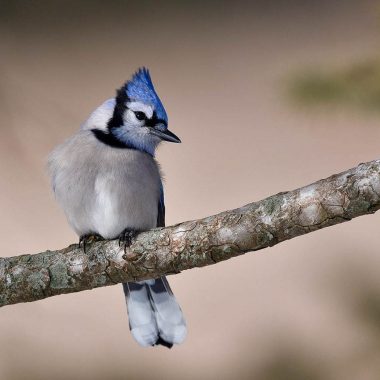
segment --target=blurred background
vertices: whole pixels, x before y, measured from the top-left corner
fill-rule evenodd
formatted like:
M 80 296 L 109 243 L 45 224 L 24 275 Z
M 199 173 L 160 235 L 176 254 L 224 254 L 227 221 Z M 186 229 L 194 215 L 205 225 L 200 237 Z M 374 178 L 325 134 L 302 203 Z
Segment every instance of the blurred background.
M 199 218 L 259 200 L 274 193 L 293 189 L 379 157 L 380 127 L 380 3 L 376 1 L 322 0 L 318 1 L 146 1 L 0 0 L 0 194 L 2 257 L 62 248 L 77 240 L 53 198 L 46 172 L 46 158 L 51 149 L 76 131 L 92 110 L 108 98 L 141 65 L 149 67 L 157 90 L 169 115 L 169 126 L 183 141 L 182 145 L 163 145 L 157 154 L 166 178 L 167 224 Z M 33 303 L 5 307 L 0 310 L 0 380 L 42 379 L 230 379 L 380 379 L 380 296 L 379 213 L 300 237 L 274 247 L 202 269 L 194 269 L 169 278 L 187 318 L 189 333 L 186 342 L 179 347 L 143 349 L 136 344 L 130 334 L 121 285 L 57 297 Z

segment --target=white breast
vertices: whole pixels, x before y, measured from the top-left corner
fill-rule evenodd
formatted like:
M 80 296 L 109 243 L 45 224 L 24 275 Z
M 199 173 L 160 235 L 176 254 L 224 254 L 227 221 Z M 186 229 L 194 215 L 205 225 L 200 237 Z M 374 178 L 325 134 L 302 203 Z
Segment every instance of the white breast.
M 111 148 L 97 140 L 90 131 L 81 131 L 56 149 L 50 156 L 49 165 L 51 176 L 57 199 L 63 208 L 71 225 L 78 234 L 97 233 L 106 238 L 115 238 L 126 228 L 136 230 L 146 230 L 156 226 L 160 191 L 160 174 L 157 164 L 153 158 L 145 153 L 135 150 Z

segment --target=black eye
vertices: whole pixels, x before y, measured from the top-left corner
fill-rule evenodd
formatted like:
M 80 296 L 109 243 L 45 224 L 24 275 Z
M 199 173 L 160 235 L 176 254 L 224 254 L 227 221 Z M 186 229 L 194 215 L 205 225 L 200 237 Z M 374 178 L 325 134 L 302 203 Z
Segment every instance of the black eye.
M 138 111 L 134 111 L 134 113 L 137 119 L 141 121 L 146 119 L 146 114 L 143 112 Z

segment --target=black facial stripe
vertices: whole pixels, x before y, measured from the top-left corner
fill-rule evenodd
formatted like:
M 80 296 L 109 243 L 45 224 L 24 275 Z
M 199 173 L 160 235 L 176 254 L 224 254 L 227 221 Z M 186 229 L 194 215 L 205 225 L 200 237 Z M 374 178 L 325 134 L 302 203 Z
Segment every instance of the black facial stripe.
M 156 126 L 155 125 L 162 123 L 163 124 L 167 127 L 167 122 L 165 120 L 157 118 L 157 115 L 155 111 L 154 111 L 152 116 L 151 118 L 146 120 L 145 125 L 152 128 Z
M 167 122 L 165 120 L 161 119 L 156 119 L 155 122 L 157 124 L 161 123 L 165 125 L 167 128 Z
M 125 85 L 118 90 L 117 89 L 116 103 L 112 117 L 107 124 L 108 130 L 110 130 L 114 128 L 117 128 L 123 125 L 123 117 L 124 113 L 127 108 L 126 104 L 129 100 L 129 98 L 126 91 L 126 85 Z

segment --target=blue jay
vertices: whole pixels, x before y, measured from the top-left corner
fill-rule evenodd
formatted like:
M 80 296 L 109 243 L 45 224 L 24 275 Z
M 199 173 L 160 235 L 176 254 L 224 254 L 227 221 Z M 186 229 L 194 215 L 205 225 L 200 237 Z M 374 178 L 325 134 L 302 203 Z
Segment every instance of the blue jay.
M 118 238 L 128 245 L 139 231 L 165 226 L 165 210 L 163 189 L 160 169 L 154 157 L 156 148 L 161 141 L 180 143 L 180 139 L 168 129 L 168 120 L 166 112 L 155 90 L 148 70 L 142 67 L 117 92 L 116 97 L 107 100 L 94 111 L 78 132 L 60 145 L 50 154 L 48 164 L 53 190 L 57 200 L 62 207 L 71 226 L 79 236 L 84 245 L 93 236 L 108 239 Z M 131 333 L 137 342 L 144 347 L 160 344 L 170 348 L 174 344 L 182 344 L 187 332 L 186 325 L 181 309 L 176 300 L 165 277 L 139 282 L 129 282 L 123 284 L 127 306 Z

